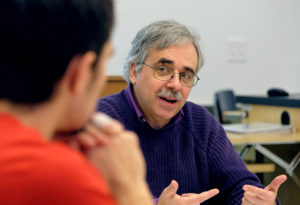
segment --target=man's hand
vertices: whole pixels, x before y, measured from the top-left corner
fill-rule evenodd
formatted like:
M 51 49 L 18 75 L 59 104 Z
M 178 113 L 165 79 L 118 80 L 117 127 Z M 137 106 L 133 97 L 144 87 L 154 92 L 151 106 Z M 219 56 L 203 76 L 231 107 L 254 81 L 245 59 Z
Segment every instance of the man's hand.
M 106 145 L 110 142 L 112 136 L 116 135 L 121 132 L 124 132 L 124 126 L 119 122 L 102 113 L 97 113 L 93 115 L 90 121 L 86 123 L 84 127 L 80 131 L 72 132 L 64 132 L 56 133 L 54 137 L 55 140 L 58 140 L 63 142 L 74 148 L 84 152 L 85 151 L 91 149 L 95 147 Z
M 126 131 L 121 123 L 102 113 L 96 113 L 92 118 L 85 126 L 83 130 L 72 136 L 65 136 L 61 135 L 55 139 L 59 139 L 64 141 L 73 147 L 81 151 L 88 159 L 101 173 L 104 177 L 117 201 L 121 205 L 125 205 L 129 204 L 134 205 L 152 205 L 152 197 L 145 179 L 146 173 L 145 163 L 142 152 L 139 146 L 138 137 L 132 132 Z
M 138 205 L 143 204 L 148 205 L 152 204 L 152 199 L 146 180 L 146 167 L 142 152 L 139 146 L 138 136 L 132 132 L 126 131 L 120 123 L 102 114 L 97 114 L 91 121 L 98 126 L 98 131 L 102 132 L 97 134 L 97 130 L 94 130 L 94 135 L 93 142 L 96 138 L 101 146 L 96 146 L 85 151 L 85 154 L 95 167 L 99 169 L 101 173 L 106 179 L 111 190 L 120 205 L 125 205 L 129 204 L 134 205 Z M 109 137 L 106 138 L 100 135 L 103 134 Z
M 248 185 L 243 186 L 243 190 L 245 191 L 244 196 L 242 200 L 242 205 L 276 205 L 276 198 L 278 190 L 281 185 L 281 184 L 285 182 L 287 178 L 286 175 L 280 175 L 273 179 L 273 180 L 268 186 L 263 189 L 254 186 Z
M 176 193 L 178 189 L 178 183 L 174 180 L 172 180 L 169 186 L 165 188 L 161 195 L 160 196 L 159 200 L 158 205 L 198 205 L 203 202 L 216 195 L 219 193 L 219 189 L 212 189 L 208 191 L 200 193 L 201 194 L 190 193 L 181 195 L 181 196 L 177 194 Z

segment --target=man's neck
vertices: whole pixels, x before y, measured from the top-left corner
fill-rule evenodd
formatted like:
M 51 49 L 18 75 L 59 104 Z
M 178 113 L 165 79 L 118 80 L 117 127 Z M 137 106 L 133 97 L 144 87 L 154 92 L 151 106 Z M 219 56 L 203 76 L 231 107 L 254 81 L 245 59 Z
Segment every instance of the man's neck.
M 167 121 L 155 120 L 152 121 L 152 120 L 147 119 L 147 116 L 146 119 L 150 126 L 155 129 L 158 130 L 162 129 L 164 126 L 168 124 L 170 120 Z
M 24 124 L 35 128 L 46 138 L 44 139 L 50 140 L 52 137 L 54 133 L 55 129 L 55 122 L 58 118 L 56 117 L 59 116 L 55 107 L 56 106 L 51 106 L 51 103 L 43 103 L 39 105 L 23 105 L 12 103 L 8 101 L 4 100 L 0 100 L 0 111 L 3 112 L 7 113 L 15 117 L 19 120 Z M 53 113 L 55 113 L 58 115 L 53 115 Z

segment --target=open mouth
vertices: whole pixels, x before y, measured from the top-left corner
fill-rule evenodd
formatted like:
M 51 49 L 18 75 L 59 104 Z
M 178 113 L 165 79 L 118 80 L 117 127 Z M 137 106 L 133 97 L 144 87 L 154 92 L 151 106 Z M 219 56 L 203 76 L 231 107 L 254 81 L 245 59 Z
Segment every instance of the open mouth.
M 177 100 L 172 100 L 162 97 L 160 97 L 161 99 L 170 103 L 172 103 L 172 104 L 177 102 Z

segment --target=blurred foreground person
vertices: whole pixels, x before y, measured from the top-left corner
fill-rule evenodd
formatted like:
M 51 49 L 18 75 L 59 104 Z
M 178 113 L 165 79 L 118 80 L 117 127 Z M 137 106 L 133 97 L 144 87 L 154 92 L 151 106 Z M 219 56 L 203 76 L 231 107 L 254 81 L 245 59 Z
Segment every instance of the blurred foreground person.
M 0 148 L 0 205 L 6 205 L 71 204 L 94 205 L 99 204 L 111 205 L 115 204 L 128 205 L 152 204 L 151 194 L 145 181 L 145 165 L 136 135 L 130 132 L 125 131 L 121 124 L 102 114 L 92 117 L 94 112 L 96 99 L 100 92 L 105 81 L 105 69 L 107 61 L 112 52 L 112 44 L 110 40 L 113 21 L 113 6 L 111 0 L 3 0 L 0 4 Z

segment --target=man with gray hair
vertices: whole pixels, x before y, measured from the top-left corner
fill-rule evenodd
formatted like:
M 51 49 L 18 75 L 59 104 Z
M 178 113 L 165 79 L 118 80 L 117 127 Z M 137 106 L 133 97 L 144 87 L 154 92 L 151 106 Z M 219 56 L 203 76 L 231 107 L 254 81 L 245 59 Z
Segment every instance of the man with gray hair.
M 202 197 L 206 194 L 214 195 L 221 191 L 218 195 L 210 199 L 202 204 L 275 204 L 278 187 L 287 179 L 284 175 L 277 177 L 268 187 L 263 188 L 257 177 L 247 169 L 245 165 L 234 149 L 222 127 L 206 109 L 187 100 L 191 90 L 197 83 L 200 78 L 196 75 L 203 64 L 203 57 L 198 43 L 199 37 L 185 26 L 175 21 L 157 21 L 141 29 L 133 40 L 131 49 L 124 67 L 123 75 L 129 86 L 124 90 L 117 94 L 106 97 L 99 100 L 98 110 L 103 112 L 122 122 L 126 128 L 138 134 L 147 165 L 147 180 L 150 188 L 155 198 L 159 198 L 158 204 L 198 204 L 203 202 Z M 185 193 L 201 193 L 199 194 L 183 194 Z

